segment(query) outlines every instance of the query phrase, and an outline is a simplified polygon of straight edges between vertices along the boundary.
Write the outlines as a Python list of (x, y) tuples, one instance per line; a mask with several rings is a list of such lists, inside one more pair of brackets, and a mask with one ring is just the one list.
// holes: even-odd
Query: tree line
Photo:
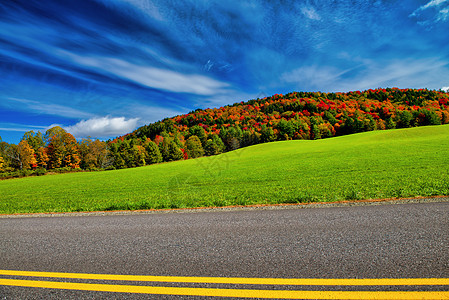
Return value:
[(17, 172), (22, 173), (33, 172), (39, 175), (51, 170), (58, 172), (80, 170), (96, 170), (130, 168), (152, 164), (214, 155), (248, 146), (267, 142), (296, 139), (318, 139), (367, 131), (444, 124), (449, 123), (449, 93), (440, 90), (388, 88), (344, 93), (295, 92), (284, 95), (278, 94), (272, 96), (212, 109), (199, 109), (184, 115), (180, 115), (140, 127), (133, 132), (113, 140), (105, 141), (86, 139), (78, 141), (69, 133), (60, 127), (51, 128), (44, 133), (28, 131), (17, 146), (0, 141), (0, 171), (7, 177), (9, 173)]
[(40, 175), (44, 174), (49, 170), (55, 170), (55, 172), (60, 172), (85, 169), (84, 170), (104, 169), (108, 167), (109, 163), (107, 142), (97, 140), (93, 140), (89, 138), (78, 141), (69, 133), (59, 126), (47, 130), (45, 133), (30, 131), (26, 132), (18, 144), (8, 144), (0, 139), (0, 171), (4, 177), (13, 177), (33, 174)]
[[(0, 178), (20, 177), (30, 175), (43, 175), (49, 171), (56, 172), (69, 172), (85, 170), (104, 170), (130, 168), (164, 162), (200, 157), (206, 155), (214, 155), (224, 152), (225, 148), (221, 139), (213, 138), (207, 141), (204, 130), (200, 127), (192, 128), (191, 133), (187, 138), (180, 134), (172, 136), (164, 132), (153, 140), (147, 138), (143, 139), (139, 138), (120, 138), (113, 141), (101, 141), (97, 139), (86, 138), (79, 141), (61, 127), (57, 126), (49, 129), (45, 133), (30, 131), (26, 132), (18, 144), (8, 144), (0, 139)], [(195, 133), (199, 134), (199, 138)]]

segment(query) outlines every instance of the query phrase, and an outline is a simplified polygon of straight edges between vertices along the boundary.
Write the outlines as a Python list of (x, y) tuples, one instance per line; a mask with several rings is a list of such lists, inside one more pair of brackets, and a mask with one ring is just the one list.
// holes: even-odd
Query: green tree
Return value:
[(114, 163), (114, 167), (117, 169), (121, 169), (126, 168), (126, 163), (123, 157), (120, 153), (117, 153), (115, 156)]
[(135, 160), (134, 159), (134, 154), (132, 150), (132, 148), (134, 145), (134, 140), (130, 139), (132, 140), (124, 140), (124, 141), (120, 143), (119, 150), (121, 157), (124, 159), (126, 168), (134, 167)]
[(166, 137), (160, 145), (161, 153), (164, 161), (168, 162), (170, 161), (174, 161), (178, 160), (183, 159), (184, 156), (183, 153), (178, 146), (171, 138), (167, 137)]
[(311, 117), (310, 120), (311, 125), (310, 128), (310, 139), (314, 140), (321, 139), (321, 134), (318, 122), (316, 118), (315, 117)]
[(221, 153), (219, 148), (217, 144), (211, 139), (208, 139), (204, 148), (205, 152), (205, 155), (209, 156), (216, 155)]
[(365, 125), (365, 130), (368, 131), (372, 131), (377, 129), (377, 124), (373, 117), (371, 115), (367, 115), (365, 121), (364, 119)]
[(194, 135), (198, 137), (202, 144), (204, 146), (207, 140), (205, 131), (203, 127), (196, 125), (194, 126), (192, 126), (189, 130), (189, 136), (194, 136)]
[(11, 167), (11, 159), (9, 155), (9, 149), (10, 145), (2, 140), (0, 136), (0, 156), (1, 156), (3, 160), (2, 169), (5, 172), (10, 171)]
[(167, 161), (174, 161), (183, 159), (184, 157), (183, 153), (174, 141), (169, 141), (168, 146), (168, 153), (169, 153)]
[(191, 135), (187, 140), (185, 144), (185, 149), (187, 153), (189, 158), (193, 158), (202, 157), (204, 154), (204, 150), (202, 144), (200, 140), (196, 135)]
[(35, 152), (41, 147), (44, 147), (45, 145), (45, 141), (43, 136), (41, 132), (34, 133), (34, 131), (28, 131), (23, 135), (22, 140), (26, 140), (31, 147), (32, 147)]
[(228, 151), (236, 150), (236, 149), (240, 148), (240, 143), (243, 133), (240, 127), (238, 126), (233, 126), (226, 129), (227, 128), (222, 128), (220, 132), (220, 135)]
[(241, 141), (241, 146), (244, 147), (257, 144), (260, 143), (260, 134), (257, 132), (252, 132), (248, 130), (244, 130), (243, 133)]
[(162, 156), (160, 151), (156, 144), (152, 141), (148, 139), (144, 145), (146, 150), (147, 155), (146, 158), (146, 164), (151, 165), (149, 164), (159, 163), (163, 161)]
[(441, 125), (441, 120), (439, 116), (434, 112), (436, 111), (423, 110), (426, 112), (424, 112), (426, 116), (426, 120), (425, 125)]
[(184, 143), (185, 143), (184, 137), (181, 133), (177, 132), (173, 135), (173, 140), (178, 146), (178, 147), (182, 148), (184, 147)]
[(292, 123), (284, 119), (281, 119), (277, 125), (277, 129), (279, 130), (279, 138), (283, 140), (287, 140), (292, 138), (294, 135), (294, 129)]
[(212, 134), (211, 136), (211, 140), (216, 144), (218, 148), (218, 152), (217, 154), (223, 153), (224, 152), (226, 148), (222, 140), (219, 135), (215, 134)]
[(244, 147), (249, 146), (253, 144), (252, 135), (250, 131), (248, 130), (244, 130), (242, 135), (241, 146)]
[(412, 127), (411, 126), (411, 122), (413, 118), (413, 114), (408, 111), (403, 111), (399, 113), (399, 121), (398, 123), (399, 127), (404, 128)]
[(261, 138), (262, 142), (271, 142), (276, 140), (276, 136), (273, 129), (273, 128), (265, 126), (267, 125), (262, 125), (261, 128)]
[(118, 162), (117, 163), (119, 154), (118, 151), (118, 143), (116, 142), (109, 142), (108, 145), (108, 158), (111, 162), (112, 163), (112, 167), (116, 169), (120, 169)]
[(359, 120), (359, 119), (358, 115), (354, 115), (353, 117), (347, 117), (343, 125), (342, 126), (342, 131), (344, 134), (348, 134), (362, 132), (364, 129), (364, 125), (363, 121)]
[(394, 129), (396, 128), (396, 124), (393, 119), (394, 118), (389, 117), (386, 121), (386, 129)]
[(131, 147), (130, 151), (130, 155), (132, 158), (132, 162), (130, 166), (128, 167), (133, 167), (144, 166), (145, 164), (145, 159), (147, 155), (144, 147), (140, 145), (135, 144)]
[(335, 118), (334, 114), (328, 111), (325, 111), (324, 114), (324, 118), (332, 125), (333, 125), (339, 121)]

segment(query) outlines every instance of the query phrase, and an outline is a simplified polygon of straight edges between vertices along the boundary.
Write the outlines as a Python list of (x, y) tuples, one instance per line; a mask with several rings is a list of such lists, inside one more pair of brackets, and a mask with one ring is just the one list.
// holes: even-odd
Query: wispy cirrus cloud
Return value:
[(437, 17), (437, 21), (445, 21), (449, 20), (449, 7), (447, 7), (445, 8), (440, 10)]
[(94, 116), (94, 114), (87, 112), (85, 112), (75, 108), (63, 105), (50, 103), (45, 103), (41, 101), (37, 101), (28, 99), (10, 97), (3, 101), (0, 105), (6, 107), (13, 108), (17, 110), (24, 110), (32, 113), (39, 114), (45, 114), (58, 116), (70, 118), (85, 118)]
[(199, 95), (210, 95), (222, 92), (225, 88), (229, 87), (229, 84), (200, 74), (188, 74), (166, 69), (157, 68), (150, 66), (144, 66), (135, 64), (122, 59), (109, 57), (96, 57), (82, 56), (66, 53), (70, 57), (79, 64), (85, 66), (97, 69), (98, 71), (106, 73), (126, 79), (147, 87), (180, 93), (189, 93)]
[(147, 0), (121, 0), (121, 2), (129, 4), (133, 6), (138, 10), (141, 11), (152, 18), (157, 20), (160, 21), (164, 21), (165, 19), (162, 14), (159, 10), (157, 6), (153, 1)]
[(304, 6), (302, 7), (301, 8), (301, 12), (308, 18), (312, 20), (321, 20), (321, 17), (317, 12), (312, 6)]
[(443, 4), (448, 2), (448, 0), (431, 0), (426, 4), (419, 7), (416, 11), (420, 11), (433, 7), (437, 7)]
[(281, 79), (287, 82), (296, 84), (299, 89), (304, 90), (336, 91), (363, 90), (373, 88), (398, 86), (403, 87), (426, 86), (433, 86), (441, 78), (449, 78), (449, 65), (443, 60), (439, 58), (429, 58), (425, 59), (413, 59), (381, 61), (366, 60), (361, 64), (357, 65), (353, 68), (342, 70), (336, 67), (330, 66), (307, 65), (282, 74)]
[(282, 80), (289, 83), (295, 83), (301, 86), (307, 86), (314, 89), (321, 89), (331, 84), (336, 84), (340, 81), (342, 81), (342, 75), (351, 71), (351, 69), (345, 70), (341, 70), (335, 67), (329, 66), (307, 65), (284, 73), (281, 77)]
[(47, 128), (47, 126), (35, 125), (24, 124), (12, 123), (0, 123), (0, 131), (12, 131), (17, 132), (36, 131), (45, 131)]
[(394, 86), (405, 87), (430, 87), (435, 85), (439, 78), (447, 78), (449, 75), (449, 69), (446, 62), (438, 58), (424, 58), (420, 59), (412, 59), (392, 60), (384, 62), (379, 62), (373, 61), (364, 67), (363, 71), (356, 74), (356, 77), (345, 81), (343, 86), (347, 89), (351, 86), (355, 89), (363, 89)]

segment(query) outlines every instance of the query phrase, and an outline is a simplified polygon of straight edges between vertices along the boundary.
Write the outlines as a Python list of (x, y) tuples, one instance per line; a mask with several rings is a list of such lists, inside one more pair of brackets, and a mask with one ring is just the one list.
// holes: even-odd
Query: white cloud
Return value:
[(94, 138), (103, 138), (122, 135), (129, 133), (135, 129), (139, 118), (134, 118), (126, 120), (125, 117), (113, 117), (107, 116), (105, 117), (101, 117), (83, 120), (72, 126), (68, 126), (64, 128), (67, 131), (73, 135), (77, 138), (87, 137), (90, 136)]
[(3, 106), (13, 107), (14, 109), (25, 110), (29, 112), (36, 113), (40, 113), (59, 116), (71, 118), (88, 118), (93, 116), (93, 114), (89, 113), (70, 107), (57, 104), (45, 103), (33, 100), (26, 99), (20, 98), (15, 98), (11, 97), (7, 99), (9, 103), (3, 103), (2, 102)]
[(131, 63), (120, 59), (108, 57), (85, 57), (66, 52), (60, 54), (64, 54), (68, 56), (77, 63), (89, 67), (96, 68), (104, 72), (109, 73), (118, 77), (124, 78), (144, 86), (173, 92), (188, 93), (199, 95), (213, 95), (219, 92), (223, 92), (230, 84), (213, 79), (209, 77), (197, 74), (186, 74), (166, 69), (162, 69), (149, 66), (144, 66)]
[(441, 90), (448, 92), (449, 92), (449, 86), (445, 87), (442, 87)]

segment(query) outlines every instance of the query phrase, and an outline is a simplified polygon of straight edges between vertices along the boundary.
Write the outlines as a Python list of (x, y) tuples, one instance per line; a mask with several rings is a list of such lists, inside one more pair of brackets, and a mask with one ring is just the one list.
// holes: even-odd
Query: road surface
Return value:
[[(132, 215), (19, 218), (0, 218), (0, 299), (149, 299), (204, 299), (203, 291), (212, 291), (217, 298), (226, 297), (228, 291), (252, 290), (261, 292), (248, 296), (269, 297), (268, 291), (318, 291), (333, 292), (322, 297), (337, 297), (340, 291), (360, 294), (341, 294), (344, 299), (349, 295), (359, 298), (366, 292), (375, 295), (392, 291), (406, 291), (405, 297), (412, 299), (414, 295), (442, 298), (449, 296), (449, 202), (301, 209), (172, 213), (161, 213)], [(163, 291), (160, 295), (100, 291), (102, 287), (114, 289), (118, 285), (160, 287), (149, 292)], [(404, 282), (394, 285), (394, 281), (348, 282), (326, 281), (322, 279), (349, 279), (398, 278), (436, 278), (431, 282)], [(123, 277), (112, 280), (94, 274), (148, 275), (150, 282), (130, 277)], [(263, 281), (264, 278), (321, 279), (311, 283)], [(304, 293), (304, 298), (318, 298), (317, 294)], [(61, 273), (77, 273), (71, 278), (63, 278)], [(53, 272), (33, 274), (24, 271)], [(8, 270), (21, 271), (8, 275)], [(185, 296), (174, 296), (169, 293), (179, 293)], [(81, 287), (87, 287), (88, 291), (80, 291)], [(88, 274), (83, 279), (78, 273)], [(400, 294), (382, 294), (389, 297)], [(238, 293), (230, 296), (237, 299)], [(69, 286), (66, 282), (76, 283)], [(35, 284), (39, 287), (28, 287)]]

